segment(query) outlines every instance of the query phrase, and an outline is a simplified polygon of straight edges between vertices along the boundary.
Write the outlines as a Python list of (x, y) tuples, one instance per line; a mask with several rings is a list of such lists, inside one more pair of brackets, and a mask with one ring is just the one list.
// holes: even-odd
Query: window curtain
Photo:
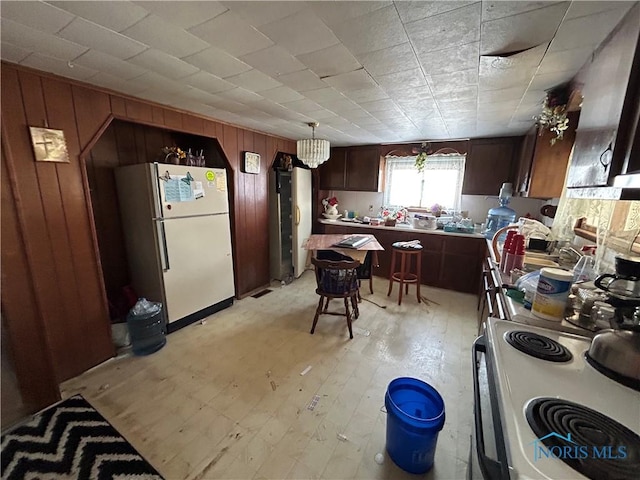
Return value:
[(406, 157), (388, 156), (386, 164), (386, 184), (384, 194), (384, 205), (398, 205), (406, 207), (419, 207), (428, 208), (433, 204), (438, 203), (446, 208), (460, 210), (462, 185), (464, 173), (465, 156), (457, 154), (437, 154), (428, 156), (422, 173), (418, 172), (415, 166), (416, 156)]

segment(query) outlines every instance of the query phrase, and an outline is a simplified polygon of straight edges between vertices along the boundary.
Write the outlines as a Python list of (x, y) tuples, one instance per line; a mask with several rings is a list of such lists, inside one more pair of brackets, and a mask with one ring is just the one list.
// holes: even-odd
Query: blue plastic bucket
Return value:
[(385, 397), (385, 404), (387, 412), (386, 448), (390, 457), (401, 469), (414, 474), (421, 474), (430, 470), (433, 465), (438, 434), (443, 427), (445, 419), (445, 408), (443, 399), (433, 387), (422, 381), (414, 378), (402, 377), (393, 380), (389, 385)]

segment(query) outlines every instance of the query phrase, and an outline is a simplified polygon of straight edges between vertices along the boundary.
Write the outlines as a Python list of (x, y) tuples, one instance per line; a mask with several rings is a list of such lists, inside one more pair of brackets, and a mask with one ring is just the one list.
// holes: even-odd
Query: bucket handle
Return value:
[(385, 414), (387, 414), (386, 406), (384, 405), (382, 405), (380, 409), (380, 413), (381, 412)]

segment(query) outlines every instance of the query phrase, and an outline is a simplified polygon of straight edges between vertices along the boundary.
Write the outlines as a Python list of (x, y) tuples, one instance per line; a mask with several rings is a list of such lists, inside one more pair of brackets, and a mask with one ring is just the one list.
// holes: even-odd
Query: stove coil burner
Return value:
[(573, 356), (569, 350), (558, 342), (547, 337), (526, 331), (515, 331), (510, 331), (505, 334), (505, 340), (514, 347), (524, 353), (540, 359), (556, 362), (566, 362), (571, 360)]
[[(537, 398), (530, 402), (526, 409), (526, 418), (534, 433), (551, 452), (565, 452), (555, 456), (577, 471), (591, 480), (604, 480), (637, 479), (640, 468), (640, 436), (614, 420), (592, 409), (569, 401), (553, 398)], [(620, 455), (619, 447), (624, 447), (625, 455)]]

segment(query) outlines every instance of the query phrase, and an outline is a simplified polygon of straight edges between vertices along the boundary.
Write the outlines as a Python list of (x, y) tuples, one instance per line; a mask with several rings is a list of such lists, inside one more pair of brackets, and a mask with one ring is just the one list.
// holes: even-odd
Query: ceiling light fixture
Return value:
[(330, 142), (327, 140), (315, 138), (315, 128), (319, 126), (318, 122), (311, 122), (307, 125), (312, 128), (312, 138), (299, 140), (297, 142), (297, 156), (303, 163), (311, 168), (316, 168), (328, 159), (330, 154)]

